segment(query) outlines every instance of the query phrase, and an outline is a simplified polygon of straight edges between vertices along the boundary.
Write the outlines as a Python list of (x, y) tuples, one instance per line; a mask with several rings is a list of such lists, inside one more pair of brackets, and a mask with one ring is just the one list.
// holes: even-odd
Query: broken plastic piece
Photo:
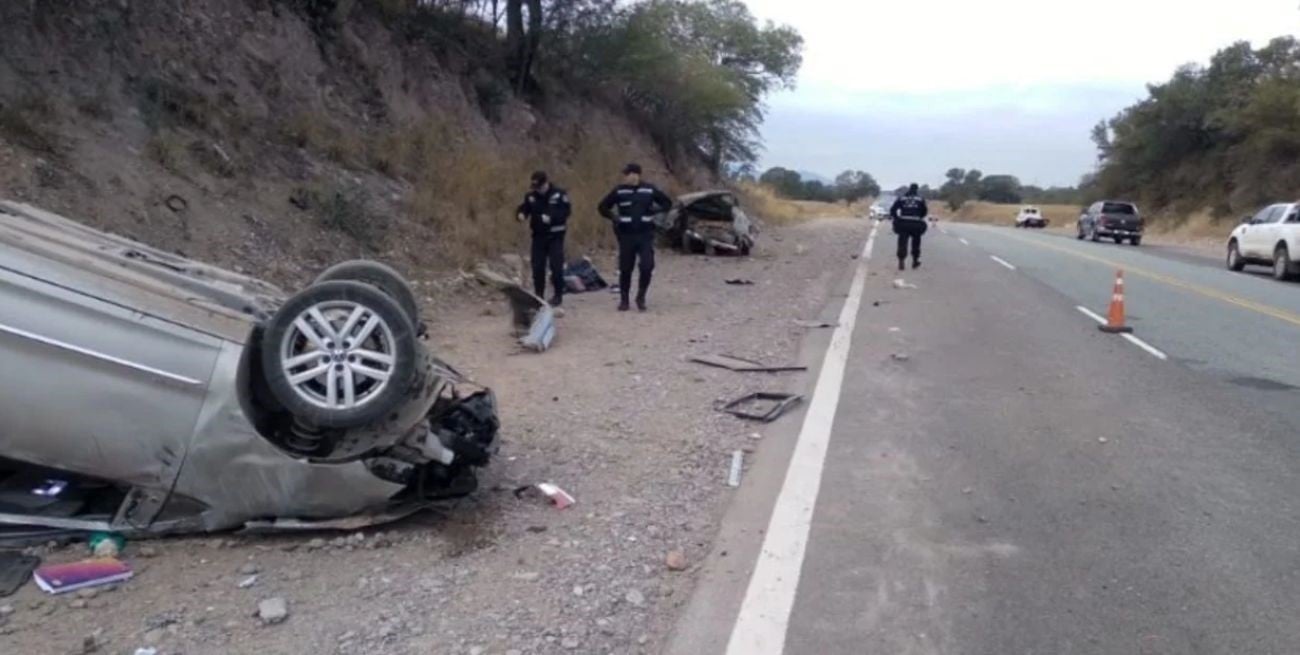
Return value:
[(797, 394), (766, 392), (755, 392), (732, 401), (721, 407), (721, 411), (727, 412), (737, 417), (765, 422), (770, 422), (778, 418), (802, 400), (802, 396)]
[(758, 362), (741, 358), (735, 356), (722, 354), (723, 355), (703, 355), (690, 357), (690, 361), (716, 367), (739, 372), (772, 372), (803, 371), (808, 370), (806, 366), (794, 365), (771, 366)]
[(839, 323), (835, 322), (801, 319), (796, 319), (794, 322), (796, 326), (808, 328), (834, 328), (839, 327)]
[(731, 464), (728, 477), (728, 486), (733, 487), (739, 487), (743, 465), (743, 450), (735, 450), (732, 455)]
[(724, 282), (729, 285), (744, 285), (746, 286), (755, 284), (752, 280), (736, 278), (734, 279), (728, 279)]
[(555, 310), (547, 305), (538, 310), (528, 331), (520, 340), (520, 344), (525, 348), (538, 352), (543, 352), (550, 348), (556, 334), (555, 317)]
[(527, 485), (514, 489), (514, 495), (518, 498), (522, 498), (531, 491), (535, 490), (548, 498), (557, 509), (564, 509), (576, 503), (576, 500), (569, 494), (555, 484), (547, 482), (543, 482), (535, 485)]
[(899, 289), (918, 289), (917, 285), (906, 282), (903, 278), (898, 278), (893, 281), (894, 288)]

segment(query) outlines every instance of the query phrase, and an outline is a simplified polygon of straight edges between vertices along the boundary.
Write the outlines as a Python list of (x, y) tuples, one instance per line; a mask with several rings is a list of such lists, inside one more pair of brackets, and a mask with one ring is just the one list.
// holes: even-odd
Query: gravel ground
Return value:
[[(758, 448), (758, 426), (715, 411), (714, 402), (755, 390), (783, 390), (793, 382), (783, 375), (740, 374), (686, 362), (689, 354), (726, 353), (780, 363), (796, 356), (804, 330), (791, 321), (819, 314), (832, 280), (849, 266), (867, 231), (867, 221), (827, 220), (768, 231), (750, 260), (661, 254), (648, 314), (614, 312), (615, 298), (606, 292), (569, 296), (554, 349), (542, 355), (519, 353), (510, 338), (506, 306), (497, 296), (466, 292), (431, 317), (439, 353), (471, 376), (495, 388), (503, 411), (501, 452), (483, 475), (479, 493), (377, 531), (263, 537), (225, 535), (132, 542), (124, 553), (138, 575), (115, 589), (71, 597), (49, 597), (30, 584), (0, 603), (0, 653), (131, 653), (154, 646), (159, 654), (242, 653), (394, 654), (655, 653), (691, 592), (695, 567), (708, 550), (729, 497), (725, 479), (732, 450)], [(564, 511), (510, 492), (518, 485), (551, 480), (575, 496), (578, 504)], [(86, 557), (84, 544), (40, 549), (50, 563)], [(275, 599), (284, 600), (288, 617), (259, 617), (258, 610), (276, 612)], [(611, 278), (611, 257), (601, 256), (597, 266)], [(750, 278), (752, 286), (727, 286), (728, 278)]]

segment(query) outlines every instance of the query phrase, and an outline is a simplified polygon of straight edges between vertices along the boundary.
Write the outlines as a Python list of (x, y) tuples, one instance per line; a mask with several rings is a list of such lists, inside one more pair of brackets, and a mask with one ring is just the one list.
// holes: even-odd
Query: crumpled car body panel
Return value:
[(705, 191), (680, 196), (672, 210), (656, 217), (656, 227), (669, 243), (685, 252), (748, 254), (754, 245), (757, 228), (740, 206), (735, 194), (729, 191)]
[[(417, 342), (418, 375), (405, 404), (378, 423), (327, 435), (338, 442), (336, 459), (310, 457), (289, 447), (273, 428), (249, 381), (262, 323), (284, 302), (282, 292), (267, 283), (152, 249), (25, 205), (0, 202), (0, 491), (0, 525), (149, 534), (223, 530), (257, 523), (385, 520), (444, 495), (472, 488), (472, 466), (483, 466), (495, 435), (495, 402), (489, 405), (490, 420), (473, 435), (459, 434), (438, 422), (467, 400), (461, 388), (474, 386)], [(454, 459), (460, 453), (475, 456), (473, 465)]]

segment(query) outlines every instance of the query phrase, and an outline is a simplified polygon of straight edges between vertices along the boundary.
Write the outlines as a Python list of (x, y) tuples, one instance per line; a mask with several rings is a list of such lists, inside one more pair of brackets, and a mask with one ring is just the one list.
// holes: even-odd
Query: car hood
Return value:
[(252, 326), (270, 316), (286, 296), (279, 288), (256, 279), (198, 262), (82, 225), (69, 219), (22, 203), (0, 201), (0, 244), (13, 249), (14, 256), (0, 259), (0, 267), (11, 268), (14, 273), (35, 278), (231, 341), (244, 343)]

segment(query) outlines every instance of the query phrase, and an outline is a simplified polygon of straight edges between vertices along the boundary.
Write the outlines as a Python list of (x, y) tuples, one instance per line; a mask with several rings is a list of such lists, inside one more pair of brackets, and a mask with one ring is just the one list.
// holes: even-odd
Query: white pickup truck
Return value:
[(1030, 206), (1024, 206), (1018, 212), (1015, 225), (1018, 228), (1045, 228), (1048, 223), (1047, 219), (1042, 215), (1038, 207)]
[(1266, 265), (1272, 267), (1274, 278), (1280, 280), (1292, 279), (1300, 273), (1300, 202), (1273, 204), (1250, 216), (1245, 217), (1241, 225), (1234, 229), (1227, 242), (1227, 267), (1234, 271), (1240, 271), (1247, 265)]

